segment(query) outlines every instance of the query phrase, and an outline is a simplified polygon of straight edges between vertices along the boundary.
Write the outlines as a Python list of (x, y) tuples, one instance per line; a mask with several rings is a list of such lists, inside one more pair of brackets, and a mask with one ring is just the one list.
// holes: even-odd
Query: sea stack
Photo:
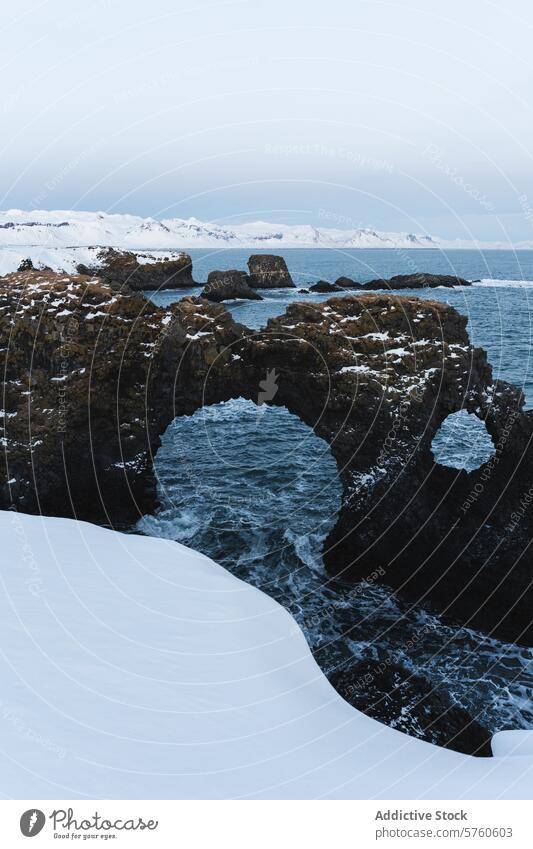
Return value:
[(232, 299), (239, 299), (262, 300), (261, 296), (250, 287), (248, 275), (243, 271), (233, 269), (225, 271), (214, 271), (209, 274), (207, 283), (199, 296), (213, 302), (220, 302)]
[(249, 257), (248, 263), (249, 273), (249, 283), (252, 288), (295, 288), (295, 285), (288, 270), (286, 263), (283, 257), (269, 254), (257, 254)]

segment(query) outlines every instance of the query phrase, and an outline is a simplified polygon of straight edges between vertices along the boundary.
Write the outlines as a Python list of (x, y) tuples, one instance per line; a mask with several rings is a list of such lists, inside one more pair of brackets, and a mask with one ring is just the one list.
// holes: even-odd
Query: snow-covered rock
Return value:
[(477, 759), (440, 749), (396, 732), (360, 714), (338, 696), (317, 666), (298, 627), (285, 609), (203, 556), (172, 541), (122, 534), (75, 521), (2, 512), (0, 518), (3, 556), (1, 610), (0, 711), (1, 791), (12, 798), (318, 798), (531, 798), (533, 756)]

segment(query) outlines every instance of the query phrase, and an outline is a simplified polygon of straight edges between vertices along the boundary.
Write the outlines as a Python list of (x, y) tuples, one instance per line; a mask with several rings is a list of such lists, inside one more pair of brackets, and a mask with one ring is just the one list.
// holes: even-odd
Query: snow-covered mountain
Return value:
[(131, 215), (66, 210), (60, 211), (27, 211), (12, 209), (0, 213), (0, 275), (14, 271), (23, 259), (29, 257), (35, 265), (46, 265), (55, 270), (74, 271), (78, 263), (95, 264), (99, 248), (109, 246), (141, 253), (140, 261), (150, 261), (149, 251), (164, 251), (171, 257), (180, 251), (196, 248), (217, 250), (228, 248), (281, 251), (292, 248), (353, 249), (483, 249), (498, 248), (533, 249), (533, 242), (515, 244), (493, 243), (477, 243), (459, 240), (451, 241), (428, 235), (411, 233), (383, 232), (368, 228), (346, 229), (270, 223), (261, 221), (231, 225), (203, 222), (195, 218), (172, 218), (159, 220)]
[(358, 712), (336, 693), (317, 665), (298, 626), (286, 610), (258, 590), (238, 580), (210, 559), (173, 541), (123, 534), (80, 522), (0, 511), (4, 564), (0, 602), (0, 637), (3, 650), (0, 665), (0, 747), (4, 758), (0, 786), (3, 796), (19, 799), (94, 798), (114, 799), (331, 798), (453, 799), (532, 798), (531, 732), (513, 731), (496, 735), (495, 758), (473, 758), (411, 738)]
[(429, 236), (409, 233), (390, 233), (367, 229), (345, 229), (319, 228), (309, 225), (274, 224), (262, 221), (244, 224), (224, 225), (202, 222), (195, 218), (183, 219), (177, 218), (158, 220), (125, 214), (109, 214), (100, 212), (8, 210), (0, 213), (0, 247), (37, 246), (50, 248), (92, 246), (115, 246), (127, 249), (170, 249), (238, 247), (245, 248), (426, 248), (439, 247), (440, 242)]

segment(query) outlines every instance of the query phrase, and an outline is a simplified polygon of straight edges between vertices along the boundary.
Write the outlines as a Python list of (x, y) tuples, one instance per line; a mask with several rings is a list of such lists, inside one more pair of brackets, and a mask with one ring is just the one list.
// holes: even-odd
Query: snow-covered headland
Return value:
[[(44, 264), (55, 270), (73, 271), (78, 263), (93, 262), (98, 248), (109, 246), (136, 251), (176, 251), (196, 248), (221, 250), (225, 248), (266, 249), (316, 248), (345, 250), (362, 248), (373, 249), (415, 249), (512, 247), (508, 245), (475, 244), (471, 242), (448, 241), (429, 235), (411, 233), (383, 232), (368, 228), (350, 229), (269, 223), (263, 221), (230, 225), (202, 222), (195, 218), (172, 218), (159, 220), (126, 214), (64, 210), (56, 211), (11, 209), (0, 213), (0, 275), (16, 270), (22, 259), (30, 257), (35, 265)], [(525, 244), (515, 247), (529, 247)]]
[(531, 798), (533, 761), (524, 732), (502, 734), (493, 759), (470, 758), (408, 737), (360, 714), (337, 695), (316, 664), (298, 627), (287, 611), (255, 589), (237, 580), (209, 559), (172, 541), (123, 534), (67, 519), (45, 518), (0, 511), (4, 557), (1, 626), (2, 632), (0, 745), (3, 753), (2, 791), (13, 798), (491, 798)]

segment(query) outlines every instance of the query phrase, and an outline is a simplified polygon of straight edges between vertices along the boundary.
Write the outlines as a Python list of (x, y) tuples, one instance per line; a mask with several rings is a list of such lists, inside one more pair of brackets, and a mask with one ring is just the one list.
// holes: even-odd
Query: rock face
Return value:
[(250, 256), (248, 261), (249, 275), (249, 284), (254, 288), (274, 288), (287, 287), (294, 288), (294, 284), (283, 257), (267, 254), (257, 254)]
[(99, 263), (93, 267), (79, 265), (77, 269), (81, 275), (97, 276), (115, 289), (128, 289), (132, 291), (151, 291), (163, 289), (175, 289), (191, 287), (197, 285), (192, 276), (192, 261), (189, 255), (184, 253), (177, 259), (140, 263), (135, 254), (110, 248), (102, 250), (98, 256)]
[(261, 296), (251, 288), (248, 281), (249, 279), (245, 272), (238, 270), (229, 270), (227, 271), (214, 271), (209, 274), (207, 283), (200, 295), (201, 297), (213, 302), (220, 302), (232, 299), (239, 299), (262, 300)]
[(470, 286), (471, 282), (465, 279), (455, 276), (449, 275), (438, 275), (420, 272), (406, 275), (397, 275), (387, 279), (376, 279), (363, 283), (359, 283), (347, 277), (341, 277), (336, 280), (336, 284), (341, 287), (369, 291), (387, 289), (396, 290), (426, 288), (433, 288), (441, 286), (451, 288), (459, 286)]
[[(205, 376), (219, 349), (232, 344), (242, 333), (222, 306), (188, 300), (181, 301), (177, 313), (160, 309), (139, 294), (118, 292), (98, 278), (29, 271), (6, 276), (0, 283), (0, 333), (5, 346), (2, 355), (5, 376), (3, 435), (7, 449), (3, 463), (0, 492), (0, 504), (27, 512), (76, 517), (121, 526), (156, 501), (151, 456), (163, 431), (174, 416), (173, 407), (192, 412), (200, 406)], [(174, 387), (175, 367), (183, 373)], [(218, 366), (231, 357), (228, 352)]]
[(34, 267), (31, 258), (25, 258), (25, 259), (21, 261), (18, 267), (17, 271), (21, 272), (23, 271), (32, 270)]
[(463, 709), (455, 704), (445, 691), (433, 688), (428, 680), (397, 664), (391, 663), (389, 658), (362, 660), (329, 676), (332, 684), (342, 697), (356, 708), (391, 727), (411, 734), (434, 744), (466, 754), (484, 757), (492, 757), (491, 742), (492, 732), (483, 726)]
[[(156, 508), (156, 487), (152, 461), (166, 427), (177, 415), (190, 414), (204, 405), (242, 396), (257, 402), (261, 383), (274, 368), (279, 380), (271, 403), (286, 406), (330, 444), (343, 486), (343, 499), (338, 521), (325, 544), (324, 559), (329, 572), (348, 581), (362, 581), (380, 565), (380, 581), (444, 615), (509, 640), (533, 643), (531, 570), (528, 549), (533, 532), (531, 484), (533, 415), (524, 411), (521, 391), (494, 379), (484, 351), (469, 345), (465, 319), (447, 304), (391, 295), (349, 295), (319, 304), (294, 302), (261, 332), (238, 325), (222, 305), (186, 297), (165, 310), (130, 291), (122, 293), (100, 279), (28, 270), (0, 279), (0, 329), (5, 380), (0, 507), (122, 525)], [(448, 414), (464, 408), (484, 421), (495, 445), (496, 456), (474, 473), (458, 471), (435, 464), (431, 449), (432, 438)]]
[(362, 287), (367, 290), (388, 288), (396, 290), (402, 289), (423, 288), (433, 288), (442, 286), (450, 288), (461, 286), (471, 286), (470, 281), (453, 275), (438, 275), (426, 273), (413, 273), (415, 274), (401, 275), (394, 276), (389, 279), (378, 279), (366, 282)]
[(345, 276), (341, 276), (335, 281), (336, 285), (341, 288), (356, 289), (361, 288), (361, 285), (350, 278)]
[(310, 292), (325, 293), (335, 292), (341, 291), (341, 287), (339, 285), (322, 280), (310, 286), (309, 289)]

